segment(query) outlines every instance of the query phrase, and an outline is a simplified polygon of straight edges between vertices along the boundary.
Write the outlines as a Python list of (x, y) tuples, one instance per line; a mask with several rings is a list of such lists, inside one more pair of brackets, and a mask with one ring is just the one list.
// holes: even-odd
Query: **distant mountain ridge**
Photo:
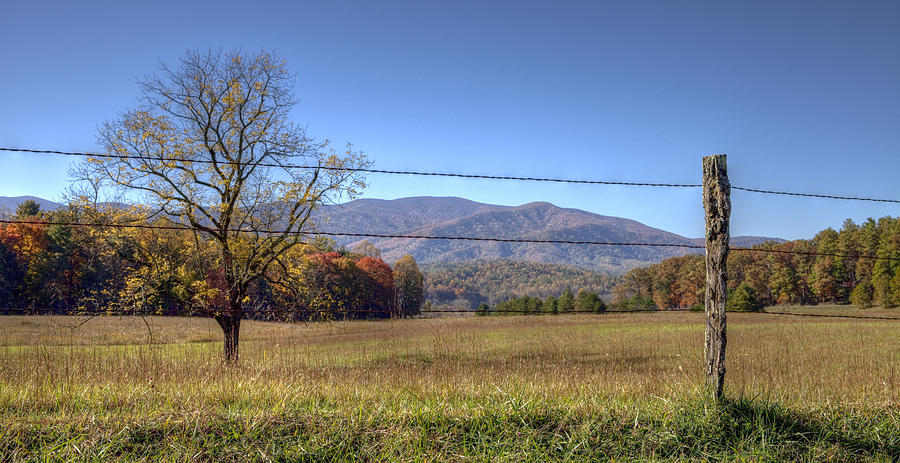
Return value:
[[(319, 230), (356, 233), (489, 237), (526, 239), (703, 245), (703, 238), (693, 239), (644, 225), (634, 220), (597, 214), (577, 209), (562, 208), (546, 202), (538, 202), (515, 206), (490, 205), (454, 197), (412, 197), (393, 200), (362, 199), (344, 204), (324, 207), (316, 216)], [(381, 250), (386, 261), (391, 262), (408, 253), (423, 264), (463, 262), (474, 260), (513, 260), (556, 264), (596, 271), (619, 272), (700, 250), (641, 246), (603, 246), (530, 243), (514, 243), (386, 238), (367, 238)], [(767, 241), (784, 241), (778, 238), (756, 237), (732, 237), (733, 246), (750, 246)], [(338, 239), (337, 241), (352, 248), (363, 240)]]
[(32, 200), (38, 203), (42, 210), (54, 210), (63, 206), (56, 202), (33, 196), (22, 196), (12, 197), (0, 196), (0, 212), (7, 212), (14, 213), (19, 204), (28, 200)]
[[(703, 238), (693, 239), (647, 226), (634, 220), (597, 214), (577, 209), (562, 208), (546, 202), (537, 202), (516, 206), (491, 205), (456, 197), (408, 197), (393, 200), (361, 199), (342, 204), (324, 206), (317, 211), (313, 219), (318, 230), (366, 234), (461, 236), (553, 240), (703, 245)], [(656, 263), (666, 258), (701, 251), (683, 248), (516, 243), (385, 238), (367, 238), (371, 243), (380, 248), (386, 261), (392, 262), (409, 253), (421, 264), (454, 263), (476, 260), (512, 260), (555, 264), (595, 271), (620, 273), (635, 267)], [(30, 196), (0, 197), (0, 209), (12, 213), (20, 202), (30, 199), (37, 201), (44, 210), (57, 209), (61, 204)], [(755, 237), (732, 237), (732, 246), (750, 246), (766, 241), (785, 241), (777, 238)], [(336, 236), (336, 241), (351, 248), (360, 243), (362, 239), (342, 239)]]

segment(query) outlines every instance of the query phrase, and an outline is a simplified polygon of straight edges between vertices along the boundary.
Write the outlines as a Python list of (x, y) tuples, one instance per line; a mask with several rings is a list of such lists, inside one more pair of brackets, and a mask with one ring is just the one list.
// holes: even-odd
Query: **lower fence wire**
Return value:
[[(353, 309), (334, 312), (303, 312), (286, 309), (261, 309), (244, 311), (244, 315), (251, 316), (246, 320), (265, 321), (292, 321), (289, 316), (283, 319), (275, 318), (274, 314), (301, 317), (307, 317), (307, 321), (339, 320), (343, 318), (358, 320), (370, 320), (406, 318), (415, 318), (423, 315), (436, 314), (472, 315), (477, 317), (499, 315), (543, 316), (564, 315), (594, 315), (601, 316), (609, 314), (656, 313), (687, 313), (691, 312), (702, 313), (691, 309), (675, 308), (667, 309), (606, 310), (601, 312), (589, 311), (575, 311), (555, 313), (549, 312), (525, 312), (513, 310), (489, 310), (484, 312), (468, 309), (464, 310), (436, 309), (421, 311), (404, 316), (384, 311)], [(56, 309), (0, 308), (0, 315), (55, 316), (155, 316), (201, 318), (212, 318), (214, 313), (202, 314), (195, 312), (174, 313), (170, 312), (95, 310), (86, 310), (68, 311)], [(764, 310), (756, 312), (729, 312), (729, 314), (766, 315), (823, 318), (836, 318), (862, 320), (900, 321), (900, 317), (847, 315), (843, 314), (824, 314), (772, 311)], [(252, 316), (270, 314), (274, 317), (257, 319)], [(363, 317), (355, 318), (351, 316), (376, 315), (370, 318)]]

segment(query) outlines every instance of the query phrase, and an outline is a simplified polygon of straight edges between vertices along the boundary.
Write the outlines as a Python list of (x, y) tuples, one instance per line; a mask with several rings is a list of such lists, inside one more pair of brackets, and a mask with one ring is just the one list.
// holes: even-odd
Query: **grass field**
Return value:
[[(730, 313), (725, 401), (708, 401), (702, 389), (703, 314), (682, 312), (556, 316), (498, 317), (301, 324), (243, 322), (240, 365), (231, 367), (221, 364), (221, 334), (215, 322), (205, 319), (159, 318), (0, 317), (0, 461), (58, 460), (287, 461), (451, 461), (745, 460), (900, 461), (900, 322)], [(798, 312), (900, 317), (900, 311), (835, 307), (793, 308)]]

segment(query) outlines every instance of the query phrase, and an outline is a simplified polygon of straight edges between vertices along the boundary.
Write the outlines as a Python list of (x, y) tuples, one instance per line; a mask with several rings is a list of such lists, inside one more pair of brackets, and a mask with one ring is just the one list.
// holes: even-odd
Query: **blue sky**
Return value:
[[(302, 101), (293, 115), (316, 137), (352, 143), (371, 157), (378, 168), (656, 182), (699, 183), (701, 156), (727, 152), (732, 183), (738, 186), (900, 199), (900, 1), (820, 2), (360, 2), (30, 2), (5, 1), (0, 26), (0, 146), (70, 150), (95, 150), (97, 125), (137, 103), (136, 79), (153, 71), (159, 61), (174, 62), (187, 48), (270, 48), (279, 53), (298, 76), (296, 93)], [(514, 205), (538, 200), (632, 219), (691, 237), (703, 236), (700, 191), (371, 176), (364, 196), (385, 199), (417, 195), (459, 196), (483, 202)], [(732, 233), (804, 238), (844, 220), (900, 214), (900, 205), (787, 198), (734, 191)], [(1, 153), (0, 195), (57, 198), (67, 183), (69, 158)]]

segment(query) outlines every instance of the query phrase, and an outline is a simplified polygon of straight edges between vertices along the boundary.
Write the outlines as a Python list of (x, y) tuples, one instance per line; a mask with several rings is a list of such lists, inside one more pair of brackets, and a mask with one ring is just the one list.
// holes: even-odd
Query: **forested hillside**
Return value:
[[(812, 240), (798, 240), (781, 243), (763, 243), (752, 248), (798, 252), (808, 252), (899, 259), (889, 260), (853, 257), (815, 256), (792, 253), (777, 253), (753, 251), (731, 251), (728, 260), (728, 286), (731, 291), (740, 286), (762, 305), (822, 303), (851, 303), (864, 307), (875, 305), (892, 307), (900, 305), (900, 218), (884, 217), (878, 220), (870, 219), (861, 224), (846, 219), (840, 231), (829, 228), (820, 232)], [(703, 305), (705, 270), (704, 257), (700, 255), (689, 255), (665, 260), (657, 264), (627, 272), (613, 290), (613, 302), (631, 307), (697, 307)]]
[(581, 289), (599, 294), (607, 300), (613, 286), (618, 278), (609, 274), (579, 269), (553, 264), (503, 260), (505, 261), (471, 261), (459, 264), (432, 265), (424, 268), (428, 300), (435, 304), (461, 305), (474, 308), (483, 302), (493, 306), (502, 301), (520, 296), (540, 297), (559, 296), (567, 288), (576, 292)]

